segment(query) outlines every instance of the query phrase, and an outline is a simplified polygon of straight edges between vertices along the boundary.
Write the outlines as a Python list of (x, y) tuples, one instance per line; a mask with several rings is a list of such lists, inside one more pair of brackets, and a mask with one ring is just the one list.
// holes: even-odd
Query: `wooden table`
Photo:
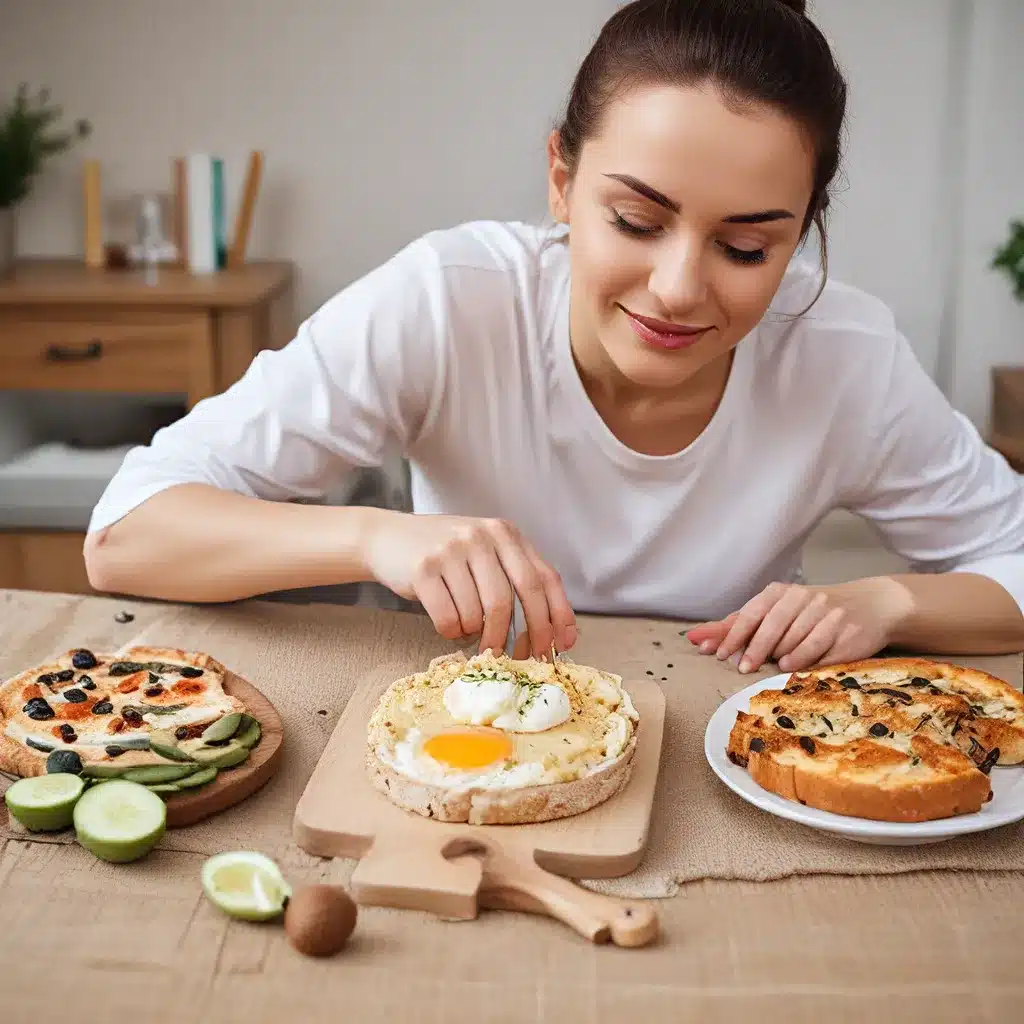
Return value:
[[(119, 1020), (247, 1022), (387, 1021), (438, 1024), (702, 1021), (813, 1022), (991, 1022), (1019, 1020), (1024, 989), (1019, 963), (1024, 927), (1020, 873), (965, 871), (890, 875), (789, 877), (775, 882), (702, 881), (684, 885), (677, 896), (657, 902), (664, 933), (658, 944), (638, 951), (590, 945), (562, 925), (541, 917), (498, 912), (456, 924), (409, 911), (362, 908), (354, 937), (341, 955), (319, 962), (293, 952), (278, 926), (231, 922), (203, 899), (196, 880), (213, 834), (216, 848), (251, 845), (250, 828), (277, 837), (278, 857), (292, 881), (346, 880), (351, 864), (315, 860), (289, 844), (291, 795), (301, 791), (308, 764), (313, 764), (344, 704), (348, 676), (379, 668), (385, 677), (413, 653), (442, 648), (419, 617), (372, 610), (250, 603), (205, 609), (0, 591), (0, 670), (8, 673), (28, 657), (65, 644), (192, 638), (221, 654), (237, 641), (231, 656), (246, 675), (292, 693), (309, 712), (286, 721), (285, 764), (280, 778), (204, 832), (176, 830), (154, 854), (132, 865), (104, 865), (73, 843), (28, 842), (0, 831), (0, 1018), (11, 1024), (69, 1016), (81, 1024)], [(685, 650), (675, 628), (635, 619), (582, 623), (581, 641), (640, 666), (630, 644), (672, 648), (680, 685), (701, 679), (736, 689), (732, 670)], [(128, 606), (137, 618), (128, 626), (114, 624), (114, 613)], [(678, 721), (665, 733), (670, 742), (681, 737)], [(1009, 663), (1020, 686), (1020, 658)]]
[[(19, 262), (10, 276), (0, 281), (0, 389), (27, 391), (157, 394), (182, 394), (187, 408), (235, 383), (261, 349), (283, 346), (294, 334), (293, 266), (286, 261), (262, 261), (208, 275), (193, 275), (180, 268), (161, 268), (152, 280), (141, 270), (90, 269), (78, 260), (29, 259)], [(83, 532), (41, 530), (26, 522), (24, 529), (0, 530), (0, 586), (90, 593), (82, 556)]]

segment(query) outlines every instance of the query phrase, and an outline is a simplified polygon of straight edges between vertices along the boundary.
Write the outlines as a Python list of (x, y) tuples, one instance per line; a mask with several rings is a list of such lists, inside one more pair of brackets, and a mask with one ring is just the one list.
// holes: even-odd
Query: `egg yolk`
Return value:
[(510, 738), (498, 730), (476, 729), (472, 730), (454, 730), (438, 733), (425, 741), (423, 749), (430, 757), (451, 767), (459, 769), (470, 769), (482, 767), (507, 758), (512, 755), (513, 749)]

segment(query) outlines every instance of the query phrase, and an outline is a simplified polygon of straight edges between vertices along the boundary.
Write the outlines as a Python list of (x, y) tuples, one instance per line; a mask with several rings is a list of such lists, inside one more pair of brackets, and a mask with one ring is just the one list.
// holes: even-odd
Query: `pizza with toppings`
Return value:
[(739, 712), (728, 742), (727, 755), (732, 762), (746, 768), (759, 785), (790, 800), (835, 813), (872, 819), (906, 822), (925, 821), (978, 811), (992, 796), (990, 773), (994, 766), (1024, 764), (1024, 694), (994, 676), (961, 666), (907, 658), (878, 658), (790, 674), (784, 688), (760, 691), (751, 698), (748, 712)]
[(240, 764), (260, 738), (260, 725), (239, 699), (225, 691), (226, 668), (206, 653), (139, 645), (110, 655), (85, 649), (70, 650), (46, 664), (29, 669), (0, 684), (0, 770), (25, 778), (59, 770), (71, 771), (93, 779), (128, 777), (131, 781), (148, 782), (166, 794), (214, 780), (217, 770)]

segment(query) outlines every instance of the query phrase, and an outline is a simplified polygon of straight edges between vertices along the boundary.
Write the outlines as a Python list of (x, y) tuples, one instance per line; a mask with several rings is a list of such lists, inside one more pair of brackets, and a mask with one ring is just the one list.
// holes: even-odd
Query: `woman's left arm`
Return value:
[(858, 425), (872, 424), (878, 433), (859, 449), (865, 454), (855, 460), (841, 504), (874, 524), (886, 546), (909, 560), (911, 572), (819, 587), (774, 582), (726, 619), (696, 627), (686, 635), (702, 652), (728, 658), (741, 652), (740, 671), (753, 671), (773, 659), (784, 672), (871, 657), (887, 646), (938, 654), (980, 655), (1024, 651), (1024, 481), (1000, 455), (985, 445), (974, 426), (950, 404), (922, 368), (906, 340), (897, 334), (871, 415)]

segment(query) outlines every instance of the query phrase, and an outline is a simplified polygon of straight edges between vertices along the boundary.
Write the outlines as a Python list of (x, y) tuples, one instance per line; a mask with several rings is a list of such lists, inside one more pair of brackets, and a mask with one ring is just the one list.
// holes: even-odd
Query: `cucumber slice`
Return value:
[(261, 737), (261, 725), (256, 719), (250, 719), (249, 724), (245, 725), (234, 737), (234, 742), (247, 749), (252, 749), (257, 745)]
[(252, 921), (266, 921), (280, 915), (292, 891), (274, 861), (262, 854), (252, 851), (233, 851), (219, 854), (208, 859), (202, 867), (201, 878), (204, 890), (213, 903), (231, 916)]
[(176, 782), (175, 785), (179, 790), (184, 790), (197, 787), (202, 786), (214, 780), (218, 773), (218, 769), (213, 766), (206, 766), (191, 775)]
[(191, 774), (198, 768), (194, 765), (169, 765), (151, 765), (137, 766), (126, 771), (123, 776), (124, 780), (146, 784), (155, 784), (172, 782)]
[(132, 767), (128, 765), (117, 766), (117, 765), (88, 763), (83, 766), (82, 773), (84, 776), (96, 779), (110, 779), (122, 777)]
[(79, 843), (100, 859), (116, 863), (132, 861), (143, 857), (154, 848), (166, 829), (166, 807), (161, 797), (140, 784), (121, 779), (113, 779), (89, 788), (75, 805), (73, 819)]
[(21, 779), (8, 788), (5, 795), (5, 802), (11, 815), (30, 831), (57, 831), (72, 825), (74, 809), (85, 788), (84, 781), (77, 775), (66, 773), (53, 773)]

